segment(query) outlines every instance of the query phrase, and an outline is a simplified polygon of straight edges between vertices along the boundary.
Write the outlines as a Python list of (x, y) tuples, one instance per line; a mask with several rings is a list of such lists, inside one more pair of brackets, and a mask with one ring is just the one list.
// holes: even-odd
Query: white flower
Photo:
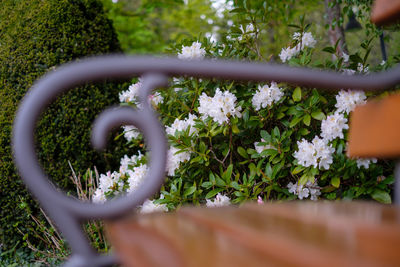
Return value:
[(176, 153), (180, 150), (176, 148), (172, 146), (171, 146), (167, 153), (167, 161), (166, 170), (168, 174), (168, 176), (174, 176), (175, 174), (175, 170), (179, 168), (181, 162), (184, 162), (190, 159), (191, 153), (187, 151)]
[(120, 163), (120, 172), (121, 174), (125, 174), (127, 172), (129, 165), (134, 166), (132, 165), (136, 165), (138, 160), (140, 160), (143, 156), (139, 150), (139, 154), (138, 155), (134, 155), (130, 158), (126, 155), (125, 154), (123, 158), (121, 158)]
[(344, 129), (348, 129), (347, 120), (342, 113), (340, 113), (336, 112), (335, 114), (331, 115), (329, 115), (326, 119), (322, 121), (321, 126), (321, 135), (325, 140), (330, 141), (338, 137), (342, 139), (344, 138), (343, 131)]
[[(138, 100), (139, 95), (139, 91), (142, 85), (142, 81), (140, 78), (138, 82), (130, 85), (127, 91), (121, 92), (119, 95), (120, 102), (123, 102), (135, 104), (138, 108), (142, 108)], [(161, 103), (163, 103), (163, 98), (159, 92), (154, 93), (156, 94), (149, 95), (149, 102), (156, 106)]]
[(202, 48), (201, 47), (201, 43), (197, 42), (193, 42), (191, 46), (182, 46), (182, 52), (177, 54), (179, 59), (188, 60), (197, 59), (195, 60), (203, 59), (205, 55), (206, 51)]
[(127, 140), (129, 142), (133, 139), (137, 139), (140, 134), (140, 133), (136, 127), (134, 126), (124, 126), (122, 127), (124, 131), (124, 136)]
[[(301, 49), (299, 50), (303, 50), (306, 47), (311, 47), (311, 48), (315, 47), (316, 41), (312, 35), (312, 33), (310, 32), (303, 32), (303, 34), (302, 34), (299, 32), (295, 32), (293, 35), (293, 39), (299, 41), (300, 44), (301, 42)], [(301, 36), (301, 41), (300, 39)]]
[(343, 69), (342, 72), (343, 70), (343, 74), (348, 75), (354, 75), (355, 73), (355, 71), (351, 69)]
[(316, 200), (317, 200), (319, 195), (321, 195), (320, 189), (315, 180), (313, 184), (309, 181), (304, 185), (299, 185), (297, 181), (294, 185), (291, 181), (287, 186), (289, 190), (289, 192), (294, 194), (298, 196), (299, 199), (308, 198), (310, 195), (310, 199), (315, 201)]
[(383, 61), (379, 64), (382, 66), (383, 66), (387, 63), (386, 62), (385, 60), (381, 60)]
[(366, 158), (364, 159), (356, 159), (357, 165), (358, 168), (365, 167), (363, 168), (368, 169), (371, 162), (376, 164), (377, 160), (376, 158)]
[(349, 55), (343, 52), (342, 54), (343, 60), (343, 62), (348, 62), (349, 60)]
[(142, 182), (147, 174), (148, 168), (146, 164), (140, 164), (139, 166), (135, 167), (131, 170), (127, 170), (128, 179), (128, 183), (129, 187), (127, 191), (130, 193), (136, 190)]
[(212, 98), (203, 93), (202, 94), (199, 99), (200, 105), (198, 111), (202, 116), (203, 120), (210, 116), (214, 121), (219, 123), (221, 126), (224, 122), (228, 122), (230, 116), (235, 117), (241, 117), (241, 106), (236, 107), (236, 96), (228, 91), (221, 92), (218, 87), (215, 94)]
[(284, 62), (288, 61), (293, 57), (297, 55), (300, 52), (296, 47), (292, 48), (288, 47), (286, 48), (282, 48), (281, 52), (280, 52), (279, 56), (282, 62)]
[(214, 199), (215, 200), (211, 200), (207, 199), (206, 202), (206, 206), (209, 207), (218, 207), (230, 205), (230, 199), (229, 197), (225, 195), (221, 195), (219, 192)]
[(137, 104), (137, 98), (139, 94), (139, 90), (142, 85), (141, 81), (138, 82), (133, 84), (129, 86), (128, 90), (121, 93), (119, 95), (120, 102), (131, 102)]
[(315, 47), (316, 41), (312, 35), (311, 32), (303, 32), (303, 35), (299, 32), (295, 32), (293, 35), (293, 39), (298, 41), (298, 43), (295, 47), (291, 48), (290, 47), (284, 48), (283, 47), (279, 56), (282, 62), (285, 62), (289, 60), (293, 57), (295, 56), (302, 50), (306, 47), (310, 47), (311, 48)]
[(99, 182), (98, 189), (100, 189), (103, 193), (107, 193), (113, 191), (113, 190), (117, 192), (121, 189), (122, 189), (123, 184), (119, 179), (121, 175), (120, 173), (116, 172), (110, 173), (112, 172), (107, 172), (106, 174), (107, 175), (101, 174), (99, 178)]
[(301, 42), (302, 46), (301, 48), (303, 51), (304, 47), (308, 47), (312, 48), (315, 47), (316, 43), (316, 41), (312, 35), (311, 32), (304, 32), (302, 36), (302, 40)]
[(159, 92), (154, 93), (156, 94), (149, 95), (149, 99), (154, 106), (158, 106), (158, 104), (163, 103), (163, 98)]
[(252, 99), (252, 104), (254, 108), (258, 111), (261, 107), (264, 108), (268, 106), (270, 106), (274, 103), (278, 102), (283, 96), (284, 94), (282, 91), (275, 82), (271, 82), (271, 86), (265, 85), (263, 86), (259, 85), (257, 90)]
[(168, 210), (166, 204), (158, 204), (154, 203), (154, 200), (149, 200), (147, 199), (140, 208), (140, 213), (144, 214), (148, 213), (159, 212), (167, 212)]
[(265, 142), (265, 141), (262, 137), (261, 142), (256, 142), (254, 143), (255, 149), (259, 154), (263, 152), (264, 150), (268, 149), (272, 149), (276, 150), (277, 149), (273, 146), (268, 144), (266, 145), (259, 145), (259, 143), (261, 143)]
[(298, 149), (299, 150), (294, 152), (294, 156), (297, 160), (299, 164), (305, 167), (313, 166), (316, 167), (318, 163), (317, 164), (317, 159), (314, 154), (315, 154), (315, 152), (313, 144), (304, 139), (301, 140), (303, 141), (297, 141)]
[[(244, 29), (243, 25), (240, 25), (240, 30), (241, 30), (243, 35), (247, 35), (251, 37), (253, 37), (257, 34), (256, 33), (254, 29), (254, 25), (250, 23), (251, 24), (246, 25), (246, 29)], [(238, 37), (238, 40), (241, 41), (243, 39), (242, 35)]]
[(307, 188), (303, 188), (303, 187), (301, 184), (298, 189), (298, 197), (301, 201), (304, 198), (308, 198), (309, 194), (309, 189)]
[(175, 119), (174, 123), (170, 126), (166, 126), (166, 133), (170, 135), (175, 135), (177, 131), (178, 132), (185, 131), (190, 127), (189, 132), (190, 137), (193, 134), (197, 134), (198, 130), (194, 127), (195, 123), (195, 121), (193, 120), (197, 119), (197, 116), (192, 114), (189, 114), (188, 118), (187, 118), (183, 120)]
[(111, 172), (107, 172), (106, 175), (102, 174), (100, 175), (99, 180), (99, 188), (105, 193), (110, 192), (112, 187), (113, 187), (114, 183), (113, 177), (111, 176)]
[(315, 155), (316, 158), (319, 163), (318, 165), (319, 169), (323, 168), (327, 170), (329, 169), (330, 164), (334, 163), (333, 162), (332, 154), (334, 153), (335, 149), (330, 145), (328, 145), (327, 141), (316, 136), (313, 140), (312, 142), (314, 147)]
[(360, 73), (368, 74), (369, 72), (369, 67), (365, 66), (361, 63), (358, 63), (357, 67), (357, 71)]
[(335, 105), (336, 109), (337, 107), (337, 112), (341, 112), (348, 113), (352, 111), (357, 105), (364, 104), (366, 101), (366, 97), (364, 92), (362, 91), (348, 90), (349, 91), (342, 90), (336, 95), (336, 99), (337, 103)]
[(298, 146), (298, 151), (294, 151), (294, 156), (297, 160), (299, 164), (305, 167), (310, 167), (310, 166), (328, 169), (330, 165), (333, 161), (332, 156), (334, 149), (332, 146), (327, 144), (327, 141), (316, 136), (311, 143), (303, 139), (297, 142)]
[(104, 192), (104, 191), (99, 188), (98, 187), (92, 197), (92, 200), (94, 203), (101, 204), (106, 202), (106, 198)]
[(319, 195), (321, 195), (321, 190), (320, 192), (321, 187), (318, 186), (316, 182), (316, 180), (314, 180), (314, 183), (312, 183), (309, 181), (308, 180), (305, 186), (307, 186), (309, 190), (310, 195), (310, 199), (315, 201), (316, 200), (317, 200)]

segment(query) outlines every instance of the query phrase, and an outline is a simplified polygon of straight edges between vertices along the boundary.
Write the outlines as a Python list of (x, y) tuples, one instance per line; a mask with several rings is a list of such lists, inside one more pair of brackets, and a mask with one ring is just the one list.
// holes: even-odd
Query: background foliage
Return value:
[[(39, 211), (26, 190), (13, 165), (10, 141), (13, 118), (19, 102), (35, 80), (58, 65), (68, 61), (86, 56), (121, 51), (112, 23), (105, 15), (101, 3), (93, 0), (72, 0), (24, 1), (8, 0), (1, 1), (0, 16), (0, 123), (1, 127), (0, 138), (0, 233), (2, 246), (7, 249), (23, 245), (22, 235), (18, 231), (31, 235), (35, 229), (35, 225), (21, 206), (30, 208), (35, 215)], [(36, 134), (38, 155), (45, 170), (62, 189), (73, 188), (69, 178), (71, 172), (68, 161), (77, 169), (84, 169), (88, 166), (96, 165), (105, 168), (115, 166), (114, 156), (120, 154), (121, 147), (110, 145), (109, 154), (101, 155), (91, 149), (89, 145), (91, 124), (96, 115), (107, 106), (118, 101), (118, 93), (122, 87), (115, 83), (104, 83), (95, 85), (88, 85), (72, 90), (49, 107), (39, 124)]]

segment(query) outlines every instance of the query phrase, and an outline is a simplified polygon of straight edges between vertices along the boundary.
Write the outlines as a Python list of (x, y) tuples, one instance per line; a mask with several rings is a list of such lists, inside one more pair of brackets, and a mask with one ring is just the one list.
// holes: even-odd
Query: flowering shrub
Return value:
[[(373, 199), (385, 203), (391, 203), (390, 186), (393, 182), (393, 169), (390, 163), (373, 159), (351, 159), (346, 156), (346, 147), (349, 115), (356, 106), (365, 103), (367, 96), (363, 91), (352, 91), (345, 88), (336, 93), (291, 86), (283, 83), (261, 83), (204, 80), (190, 77), (177, 77), (172, 80), (172, 87), (154, 93), (149, 100), (160, 115), (169, 141), (168, 159), (166, 169), (167, 176), (160, 197), (144, 202), (142, 212), (172, 210), (185, 203), (202, 204), (212, 207), (255, 200), (259, 203), (272, 200), (310, 199)], [(344, 75), (365, 74), (370, 70), (366, 63), (368, 55), (368, 45), (364, 46), (364, 59), (358, 53), (351, 55), (336, 55), (336, 47), (323, 48), (329, 57), (324, 64), (312, 65), (312, 56), (316, 49), (317, 40), (310, 31), (299, 30), (293, 34), (292, 43), (279, 54), (280, 60), (290, 65), (321, 67), (338, 71)], [(130, 145), (139, 154), (122, 158), (119, 172), (102, 174), (93, 201), (99, 203), (125, 192), (134, 194), (146, 174), (147, 168), (147, 157), (141, 135), (134, 127), (125, 126), (125, 136)], [(231, 58), (258, 59), (257, 50), (251, 48), (257, 35), (249, 33), (258, 31), (257, 25), (240, 25), (242, 35), (232, 34), (221, 42), (213, 43), (204, 38), (200, 44), (198, 40), (175, 46), (172, 50), (181, 60), (199, 60), (205, 57), (214, 58)], [(141, 84), (139, 79), (128, 90), (120, 94), (121, 102), (138, 108), (136, 97)], [(378, 71), (386, 66), (377, 66)], [(301, 24), (298, 29), (306, 29)]]

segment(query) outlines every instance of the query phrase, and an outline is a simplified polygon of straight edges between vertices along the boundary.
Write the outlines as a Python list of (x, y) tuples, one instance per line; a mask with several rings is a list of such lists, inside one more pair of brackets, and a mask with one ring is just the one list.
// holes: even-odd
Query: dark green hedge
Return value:
[[(25, 188), (16, 172), (12, 159), (10, 144), (13, 118), (19, 102), (35, 80), (59, 64), (81, 57), (120, 51), (115, 31), (104, 13), (102, 5), (96, 0), (1, 0), (0, 5), (0, 229), (1, 243), (10, 248), (23, 238), (17, 231), (17, 227), (23, 232), (32, 233), (33, 226), (26, 213), (20, 206), (21, 200), (25, 201), (33, 212), (37, 211), (37, 207)], [(105, 107), (118, 102), (118, 96), (121, 86), (116, 83), (102, 83), (74, 89), (58, 100), (45, 112), (37, 130), (37, 153), (46, 172), (62, 187), (66, 189), (71, 188), (68, 177), (71, 173), (68, 163), (68, 159), (76, 171), (82, 171), (95, 165), (102, 170), (115, 167), (122, 153), (117, 144), (110, 145), (108, 153), (99, 154), (90, 147), (90, 129), (94, 119)]]

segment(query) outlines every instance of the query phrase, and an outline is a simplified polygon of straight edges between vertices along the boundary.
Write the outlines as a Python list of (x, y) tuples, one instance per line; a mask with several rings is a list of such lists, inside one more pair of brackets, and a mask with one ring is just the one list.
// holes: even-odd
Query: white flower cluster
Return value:
[(134, 139), (137, 139), (139, 137), (140, 133), (138, 129), (135, 126), (129, 125), (122, 127), (124, 131), (124, 136), (127, 140), (129, 142)]
[(229, 197), (225, 195), (221, 195), (219, 192), (214, 199), (215, 200), (211, 200), (207, 199), (206, 202), (206, 206), (209, 207), (219, 207), (226, 206), (230, 205), (230, 199)]
[(317, 200), (319, 195), (321, 195), (320, 187), (315, 183), (317, 182), (312, 183), (309, 181), (304, 185), (298, 185), (298, 183), (293, 184), (291, 181), (287, 186), (289, 188), (289, 192), (294, 194), (298, 196), (299, 199), (307, 198), (310, 196), (311, 201), (312, 200)]
[(100, 175), (98, 187), (93, 195), (92, 200), (95, 203), (103, 203), (107, 200), (106, 195), (110, 193), (118, 194), (123, 192), (125, 187), (128, 193), (132, 192), (137, 189), (137, 188), (143, 180), (147, 172), (147, 164), (137, 163), (143, 157), (139, 152), (139, 155), (135, 155), (130, 158), (126, 155), (121, 159), (120, 168), (119, 172), (109, 172)]
[[(139, 82), (133, 84), (129, 86), (128, 90), (125, 91), (120, 93), (119, 96), (120, 102), (131, 103), (135, 105), (139, 108), (141, 108), (141, 106), (138, 100), (140, 87), (142, 86), (142, 82), (140, 79)], [(140, 134), (140, 133), (136, 127), (132, 126), (123, 126), (124, 132), (124, 136), (127, 140), (129, 142), (133, 139), (137, 139)], [(157, 106), (162, 103), (163, 103), (163, 98), (159, 92), (157, 92), (149, 96), (149, 101), (153, 106)]]
[[(175, 148), (176, 147), (171, 146), (167, 154), (167, 163), (166, 170), (169, 176), (175, 176), (175, 170), (178, 169), (181, 163), (189, 160), (191, 156), (191, 152), (187, 151), (179, 152), (178, 154), (179, 149)], [(170, 126), (166, 126), (166, 133), (170, 135), (174, 135), (178, 132), (181, 132), (189, 130), (189, 135), (193, 137), (193, 136), (197, 136), (198, 130), (194, 127), (197, 116), (190, 113), (187, 118), (182, 120), (175, 119), (174, 123)]]
[(328, 170), (330, 165), (333, 162), (332, 155), (335, 150), (330, 144), (329, 146), (327, 141), (316, 136), (311, 143), (303, 138), (302, 141), (297, 142), (299, 150), (294, 152), (294, 156), (297, 160), (299, 164), (305, 167), (310, 167), (310, 166), (322, 168)]
[[(149, 200), (147, 199), (140, 208), (140, 213), (144, 214), (156, 212), (167, 212), (168, 210), (166, 204), (159, 204), (155, 203), (154, 204), (155, 200)], [(161, 193), (160, 199), (163, 199), (164, 197)]]
[(289, 60), (293, 57), (297, 55), (302, 50), (306, 47), (310, 47), (311, 48), (315, 47), (316, 41), (312, 35), (311, 32), (303, 32), (302, 35), (299, 31), (293, 34), (293, 39), (298, 41), (298, 44), (292, 48), (290, 47), (284, 48), (283, 47), (279, 56), (282, 62), (285, 62)]
[(191, 152), (187, 151), (180, 152), (180, 150), (172, 146), (171, 146), (167, 153), (167, 161), (166, 170), (168, 174), (168, 176), (174, 176), (175, 174), (175, 170), (179, 168), (180, 164), (181, 163), (189, 160), (191, 156)]
[(200, 105), (198, 108), (198, 112), (202, 115), (203, 120), (210, 116), (214, 121), (219, 123), (221, 126), (224, 122), (228, 122), (230, 116), (235, 117), (241, 117), (241, 107), (239, 106), (236, 107), (236, 100), (237, 100), (236, 96), (228, 91), (221, 92), (218, 87), (214, 96), (215, 97), (209, 97), (203, 92), (199, 99)]
[(130, 193), (135, 191), (143, 181), (147, 173), (148, 169), (148, 168), (146, 164), (140, 164), (139, 166), (135, 167), (132, 168), (132, 170), (128, 170), (127, 173), (126, 173), (129, 178), (128, 177), (128, 182), (129, 188), (126, 190)]
[(265, 143), (265, 140), (262, 138), (260, 142), (256, 142), (254, 143), (255, 149), (259, 154), (263, 152), (264, 150), (268, 149), (272, 149), (276, 150), (277, 149), (273, 146), (269, 144), (264, 145), (260, 145), (260, 143)]
[(271, 82), (271, 86), (266, 85), (262, 86), (259, 85), (257, 90), (252, 99), (252, 104), (256, 111), (260, 110), (261, 107), (266, 108), (267, 106), (271, 106), (272, 104), (277, 102), (282, 98), (284, 94), (282, 91), (275, 82)]
[[(140, 79), (139, 82), (133, 84), (129, 86), (128, 90), (121, 92), (119, 95), (120, 102), (123, 102), (135, 104), (138, 108), (140, 108), (140, 104), (138, 100), (139, 95), (139, 91), (142, 85), (142, 81)], [(152, 105), (157, 106), (162, 103), (163, 103), (163, 98), (159, 92), (157, 92), (149, 96), (149, 101)]]
[(368, 169), (371, 162), (374, 163), (378, 162), (376, 158), (364, 158), (362, 159), (356, 159), (357, 166), (360, 170), (361, 167), (365, 167), (363, 168)]
[(238, 39), (240, 42), (243, 38), (243, 36), (248, 35), (250, 37), (254, 37), (256, 34), (254, 27), (254, 25), (250, 23), (251, 24), (246, 25), (246, 28), (244, 29), (243, 25), (240, 25), (240, 29), (242, 33), (242, 35), (238, 37)]
[(201, 47), (201, 43), (197, 42), (193, 42), (191, 46), (182, 46), (182, 50), (179, 54), (178, 52), (178, 57), (179, 59), (188, 60), (196, 60), (203, 59), (206, 53), (206, 51), (202, 48)]
[(176, 132), (181, 132), (186, 131), (189, 127), (189, 134), (190, 136), (197, 133), (197, 129), (194, 127), (197, 116), (192, 114), (189, 114), (188, 118), (182, 120), (176, 119), (175, 119), (174, 123), (170, 126), (166, 126), (166, 133), (173, 136), (174, 134), (175, 136)]
[(337, 107), (337, 112), (343, 112), (347, 114), (354, 110), (354, 109), (357, 105), (364, 104), (366, 101), (366, 97), (364, 92), (362, 91), (349, 90), (345, 91), (346, 90), (342, 90), (336, 95), (336, 99), (337, 103), (335, 105), (336, 109)]
[(293, 39), (298, 41), (300, 46), (300, 50), (302, 50), (306, 47), (314, 48), (316, 44), (316, 41), (312, 35), (311, 32), (303, 32), (302, 34), (299, 32), (297, 32), (293, 34)]
[(328, 141), (334, 140), (334, 139), (338, 137), (342, 139), (344, 138), (343, 131), (344, 129), (348, 129), (347, 118), (345, 118), (343, 114), (338, 112), (337, 112), (332, 115), (327, 116), (327, 118), (321, 122), (321, 137)]

